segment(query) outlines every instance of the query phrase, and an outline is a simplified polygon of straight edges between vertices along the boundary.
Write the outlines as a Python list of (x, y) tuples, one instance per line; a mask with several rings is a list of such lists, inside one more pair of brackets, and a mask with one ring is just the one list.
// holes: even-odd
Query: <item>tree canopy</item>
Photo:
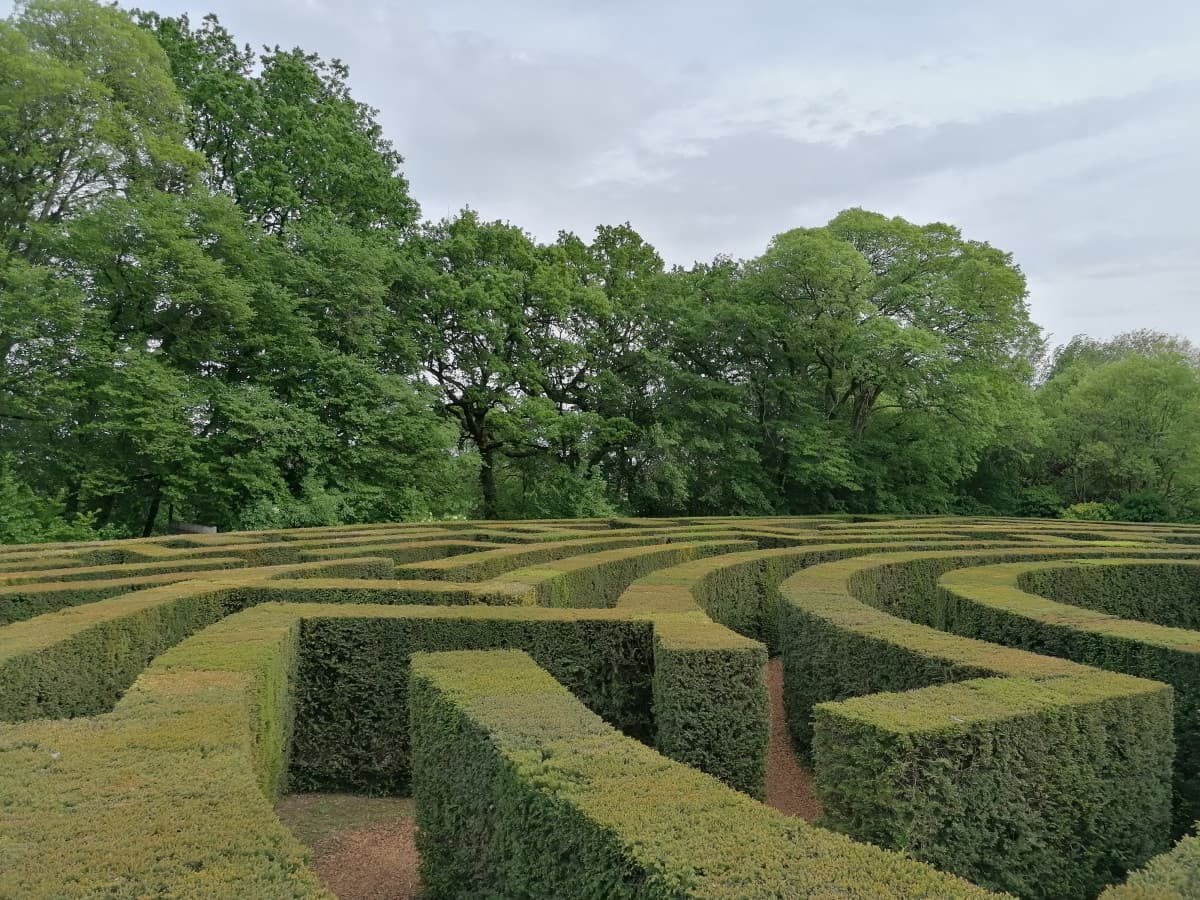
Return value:
[(550, 243), (469, 209), (440, 222), (422, 221), (396, 148), (385, 138), (374, 110), (353, 98), (347, 65), (295, 48), (241, 46), (219, 21), (124, 11), (87, 0), (27, 0), (0, 24), (0, 541), (154, 533), (176, 518), (230, 529), (445, 517), (958, 512), (1188, 519), (1200, 516), (1200, 354), (1186, 339), (1139, 331), (1104, 342), (1082, 336), (1049, 353), (1029, 315), (1025, 277), (1009, 254), (943, 223), (920, 224), (859, 209), (775, 236), (759, 256), (670, 267), (630, 223), (600, 224), (590, 236), (563, 232)]

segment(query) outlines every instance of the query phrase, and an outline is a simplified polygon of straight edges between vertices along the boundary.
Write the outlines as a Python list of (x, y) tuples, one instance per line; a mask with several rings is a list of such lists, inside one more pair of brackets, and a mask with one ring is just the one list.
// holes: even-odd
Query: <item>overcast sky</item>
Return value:
[(241, 42), (297, 45), (349, 64), (354, 95), (378, 108), (386, 132), (406, 158), (405, 171), (426, 217), (441, 218), (469, 204), (488, 218), (506, 218), (548, 241), (562, 228), (588, 236), (596, 224), (629, 221), (671, 262), (757, 255), (780, 230), (822, 224), (846, 206), (860, 206), (920, 222), (943, 220), (1012, 253), (1029, 278), (1033, 316), (1058, 343), (1081, 331), (1101, 338), (1140, 326), (1200, 337), (1200, 1), (1027, 0), (981, 3), (956, 0), (741, 1), (484, 0), (140, 0), (163, 14), (215, 12)]

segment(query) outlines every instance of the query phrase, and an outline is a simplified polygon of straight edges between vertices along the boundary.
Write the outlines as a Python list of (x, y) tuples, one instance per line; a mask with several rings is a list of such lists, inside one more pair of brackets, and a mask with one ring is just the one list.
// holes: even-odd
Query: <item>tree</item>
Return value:
[(451, 436), (415, 375), (415, 351), (410, 347), (398, 372), (394, 340), (384, 361), (385, 301), (400, 254), (400, 240), (417, 215), (393, 149), (382, 137), (372, 111), (349, 96), (346, 67), (297, 51), (270, 50), (259, 56), (238, 49), (214, 18), (194, 32), (185, 21), (143, 15), (143, 29), (118, 9), (75, 0), (36, 0), (0, 25), (4, 82), (0, 87), (0, 238), (0, 452), (10, 451), (12, 478), (70, 519), (82, 516), (126, 533), (151, 533), (170, 512), (226, 527), (265, 520), (264, 510), (279, 508), (282, 516), (351, 519), (435, 515), (443, 496), (459, 505)]
[(1024, 278), (1005, 253), (978, 242), (964, 240), (956, 229), (940, 224), (921, 226), (859, 210), (848, 210), (820, 229), (797, 229), (777, 236), (764, 255), (747, 263), (737, 280), (739, 307), (736, 342), (753, 417), (759, 423), (761, 456), (787, 510), (810, 511), (839, 507), (899, 511), (932, 511), (946, 506), (958, 482), (971, 474), (983, 451), (1027, 401), (1027, 385), (1040, 338), (1027, 313)]
[(298, 49), (264, 48), (262, 54), (238, 45), (212, 14), (194, 29), (187, 16), (174, 18), (143, 12), (138, 19), (163, 44), (179, 87), (189, 107), (188, 142), (208, 160), (210, 186), (232, 196), (248, 217), (269, 231), (279, 233), (310, 213), (336, 217), (357, 228), (406, 228), (414, 223), (419, 212), (400, 170), (403, 159), (381, 133), (376, 110), (353, 99), (348, 86), (349, 69), (339, 60), (327, 61)]
[(152, 38), (133, 26), (122, 12), (82, 0), (36, 0), (19, 4), (12, 19), (0, 21), (0, 445), (23, 441), (22, 431), (32, 427), (42, 441), (57, 404), (57, 388), (65, 374), (72, 342), (82, 315), (83, 296), (76, 286), (61, 279), (56, 262), (70, 252), (63, 239), (65, 224), (135, 184), (176, 185), (185, 182), (200, 162), (182, 146), (182, 105), (172, 83), (165, 55)]
[(513, 458), (550, 452), (560, 424), (554, 406), (537, 393), (547, 365), (568, 365), (574, 350), (554, 330), (569, 304), (570, 282), (565, 269), (517, 227), (498, 222), (484, 223), (469, 209), (454, 219), (427, 228), (409, 246), (408, 264), (393, 288), (392, 305), (398, 322), (415, 321), (422, 368), (439, 393), (442, 407), (479, 454), (482, 510), (487, 519), (498, 516), (497, 470), (499, 453)]
[(1165, 499), (1169, 506), (1180, 512), (1189, 510), (1200, 495), (1200, 448), (1195, 439), (1200, 427), (1200, 372), (1185, 345), (1173, 339), (1131, 345), (1124, 336), (1057, 367), (1057, 371), (1040, 389), (1037, 396), (1049, 423), (1045, 468), (1071, 502), (1120, 501), (1125, 495), (1149, 491)]

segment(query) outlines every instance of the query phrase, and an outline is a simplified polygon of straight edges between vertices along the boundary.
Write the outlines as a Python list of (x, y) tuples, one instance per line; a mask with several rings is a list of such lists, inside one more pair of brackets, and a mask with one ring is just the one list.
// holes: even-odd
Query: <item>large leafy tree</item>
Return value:
[(337, 60), (327, 61), (302, 50), (273, 47), (257, 53), (247, 46), (239, 46), (214, 16), (207, 16), (195, 27), (186, 15), (174, 18), (144, 12), (139, 20), (158, 38), (167, 53), (179, 88), (188, 105), (188, 142), (208, 160), (208, 183), (233, 197), (246, 215), (270, 231), (281, 232), (313, 210), (334, 216), (356, 227), (386, 228), (411, 226), (419, 212), (401, 172), (402, 157), (383, 136), (374, 109), (353, 99), (349, 90), (347, 66)]
[(0, 186), (0, 312), (0, 436), (12, 476), (60, 501), (65, 516), (87, 515), (100, 525), (149, 534), (167, 511), (224, 526), (397, 517), (433, 514), (442, 495), (452, 494), (450, 435), (412, 375), (384, 370), (385, 297), (395, 274), (400, 240), (417, 215), (395, 153), (382, 137), (371, 110), (351, 99), (344, 67), (298, 51), (271, 50), (257, 57), (235, 47), (214, 19), (193, 31), (186, 21), (143, 16), (141, 29), (122, 11), (79, 0), (36, 0), (0, 25), (5, 77), (0, 90)]
[(557, 457), (571, 464), (585, 435), (601, 426), (599, 415), (581, 408), (570, 393), (584, 384), (584, 350), (575, 327), (579, 319), (594, 315), (606, 302), (603, 293), (579, 282), (569, 266), (563, 248), (540, 246), (517, 227), (499, 222), (484, 222), (471, 210), (427, 228), (408, 245), (408, 264), (393, 291), (393, 305), (398, 323), (415, 314), (420, 357), (426, 379), (438, 389), (443, 410), (460, 428), (463, 440), (479, 454), (481, 507), (485, 517), (496, 518), (500, 509), (499, 471), (505, 460)]
[(1028, 382), (1039, 345), (1038, 331), (1028, 318), (1023, 277), (1008, 255), (982, 243), (964, 240), (955, 228), (938, 224), (924, 226), (851, 209), (821, 228), (792, 230), (776, 237), (763, 255), (743, 264), (727, 263), (673, 275), (687, 286), (671, 318), (678, 379), (702, 379), (685, 393), (691, 404), (702, 389), (711, 397), (683, 418), (724, 423), (720, 429), (691, 427), (709, 457), (713, 439), (740, 463), (739, 474), (721, 480), (737, 492), (720, 500), (725, 508), (752, 511), (812, 512), (830, 509), (932, 511), (948, 507), (958, 483), (973, 472), (983, 452), (1028, 405)]
[(1051, 376), (1038, 390), (1038, 400), (1050, 426), (1042, 460), (1047, 478), (1067, 502), (1118, 502), (1130, 494), (1152, 494), (1177, 515), (1189, 515), (1200, 499), (1200, 446), (1195, 439), (1200, 428), (1200, 359), (1194, 347), (1181, 339), (1148, 332), (1134, 332), (1103, 342), (1078, 337), (1056, 353)]
[(77, 251), (77, 227), (109, 204), (142, 192), (181, 190), (197, 172), (201, 160), (183, 145), (183, 107), (173, 85), (166, 57), (153, 38), (135, 27), (123, 12), (81, 0), (35, 0), (19, 4), (12, 19), (0, 22), (0, 268), (0, 449), (8, 448), (16, 470), (36, 481), (60, 471), (62, 458), (51, 451), (77, 426), (79, 362), (94, 307), (90, 284), (63, 277)]

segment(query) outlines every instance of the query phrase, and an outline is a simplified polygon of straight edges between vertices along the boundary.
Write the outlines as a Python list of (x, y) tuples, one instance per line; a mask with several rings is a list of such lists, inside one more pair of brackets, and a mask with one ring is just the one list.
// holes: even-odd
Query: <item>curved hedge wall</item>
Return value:
[[(1001, 890), (1023, 897), (1190, 897), (1197, 882), (1196, 838), (1170, 845), (1189, 822), (1195, 740), (1190, 585), (1200, 566), (1200, 528), (978, 519), (805, 518), (395, 524), (0, 549), (0, 897), (328, 897), (270, 804), (283, 791), (316, 788), (417, 796), (425, 879), (432, 897), (982, 897)], [(770, 654), (782, 655), (789, 724), (799, 749), (810, 757), (825, 814), (818, 828), (762, 806), (770, 725), (764, 672)]]

